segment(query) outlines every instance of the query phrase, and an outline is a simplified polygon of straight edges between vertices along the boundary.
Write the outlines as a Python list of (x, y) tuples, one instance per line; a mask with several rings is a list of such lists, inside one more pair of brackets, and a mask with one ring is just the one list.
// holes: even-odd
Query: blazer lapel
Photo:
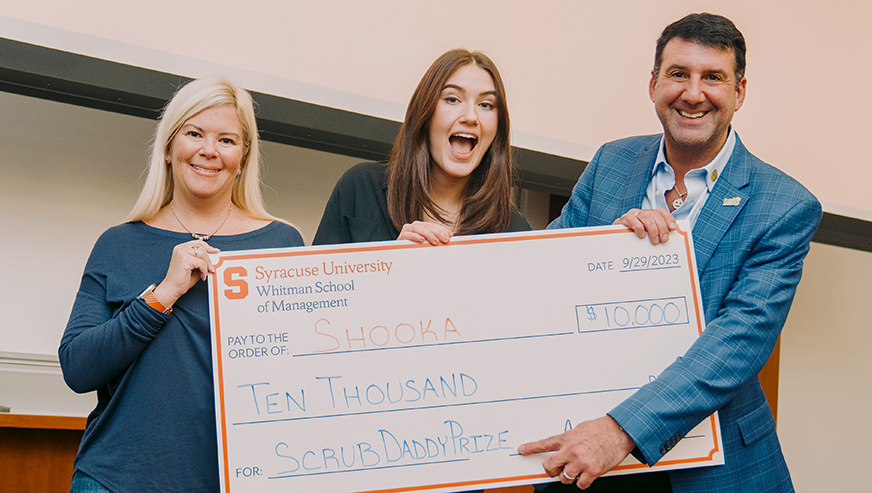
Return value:
[(624, 194), (620, 201), (616, 201), (619, 205), (616, 218), (632, 208), (640, 208), (644, 199), (654, 163), (658, 155), (660, 138), (658, 137), (639, 153), (638, 157), (634, 161), (640, 163), (641, 165), (630, 167), (626, 182), (627, 184), (624, 190)]
[(737, 136), (735, 148), (730, 160), (724, 169), (723, 175), (712, 190), (697, 219), (692, 231), (698, 272), (701, 276), (715, 249), (726, 232), (744, 207), (749, 197), (747, 188), (749, 181), (748, 152)]

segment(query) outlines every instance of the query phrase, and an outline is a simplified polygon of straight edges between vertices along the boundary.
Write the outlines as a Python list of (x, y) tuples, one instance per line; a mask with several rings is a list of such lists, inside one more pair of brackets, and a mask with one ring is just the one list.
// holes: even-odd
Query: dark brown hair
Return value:
[(656, 78), (659, 74), (662, 62), (662, 54), (669, 41), (676, 38), (710, 47), (716, 47), (733, 53), (735, 61), (735, 80), (737, 90), (744, 77), (746, 66), (746, 45), (744, 37), (731, 20), (717, 14), (703, 13), (688, 14), (687, 16), (667, 26), (661, 34), (656, 44), (653, 72)]
[(513, 162), (509, 139), (510, 127), (505, 88), (495, 64), (484, 54), (457, 48), (441, 55), (430, 67), (422, 78), (412, 96), (402, 126), (393, 146), (387, 169), (388, 180), (387, 191), (388, 212), (398, 231), (405, 224), (421, 219), (427, 215), (443, 221), (443, 213), (430, 197), (430, 173), (432, 162), (429, 146), (429, 126), (445, 84), (454, 72), (461, 67), (473, 64), (487, 71), (492, 77), (496, 92), (496, 106), (498, 117), (496, 135), (481, 162), (471, 174), (467, 184), (455, 233), (460, 234), (471, 234), (507, 231), (512, 211)]

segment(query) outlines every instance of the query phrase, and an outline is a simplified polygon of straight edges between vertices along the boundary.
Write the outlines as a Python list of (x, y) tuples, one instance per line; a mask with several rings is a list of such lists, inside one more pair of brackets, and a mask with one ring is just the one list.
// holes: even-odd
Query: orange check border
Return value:
[[(220, 319), (218, 297), (218, 270), (226, 260), (244, 260), (266, 258), (297, 257), (339, 253), (397, 250), (433, 247), (427, 243), (419, 244), (404, 242), (378, 242), (374, 244), (359, 243), (339, 245), (314, 249), (301, 249), (294, 247), (278, 252), (257, 253), (252, 251), (236, 254), (232, 252), (221, 253), (218, 262), (214, 264), (215, 272), (209, 278), (213, 325), (215, 332), (215, 348), (217, 364), (213, 371), (217, 372), (218, 384), (216, 389), (220, 411), (220, 428), (222, 448), (219, 452), (223, 456), (224, 491), (230, 493), (230, 476), (224, 396)], [(481, 244), (561, 238), (633, 233), (629, 228), (576, 228), (570, 229), (459, 237), (453, 238), (451, 242), (435, 248), (453, 248)], [(439, 488), (500, 486), (506, 484), (516, 484), (527, 480), (548, 479), (547, 474), (541, 474), (480, 480), (368, 491), (359, 493), (395, 493), (411, 491), (425, 491)], [(695, 257), (689, 233), (679, 228), (674, 233), (682, 236), (687, 257), (687, 269), (694, 295), (694, 308), (699, 307)], [(664, 466), (698, 463), (711, 461), (719, 449), (718, 429), (715, 414), (708, 418), (715, 444), (707, 457), (699, 457), (657, 462)], [(614, 470), (633, 470), (649, 468), (644, 464), (618, 465)], [(700, 334), (704, 328), (699, 310), (695, 310)]]

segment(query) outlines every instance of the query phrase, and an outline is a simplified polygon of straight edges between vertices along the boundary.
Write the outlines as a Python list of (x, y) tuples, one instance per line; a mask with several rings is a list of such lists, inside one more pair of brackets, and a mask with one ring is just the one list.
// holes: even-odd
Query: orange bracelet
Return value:
[(152, 284), (137, 297), (144, 301), (152, 308), (162, 313), (167, 314), (172, 313), (172, 307), (165, 307), (155, 296), (153, 292), (156, 287), (156, 284)]

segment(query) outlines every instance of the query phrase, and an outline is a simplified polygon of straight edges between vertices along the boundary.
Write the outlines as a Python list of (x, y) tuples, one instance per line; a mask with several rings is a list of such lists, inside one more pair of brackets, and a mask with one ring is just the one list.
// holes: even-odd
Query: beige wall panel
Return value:
[[(156, 122), (149, 120), (0, 92), (0, 106), (3, 116), (0, 122), (0, 217), (0, 257), (4, 282), (0, 283), (0, 305), (5, 315), (0, 331), (0, 351), (46, 354), (55, 354), (77, 290), (84, 266), (94, 242), (104, 230), (121, 222), (136, 201), (143, 180), (148, 146)], [(310, 245), (328, 197), (338, 177), (358, 159), (271, 143), (263, 143), (265, 199), (269, 211), (296, 224)]]
[(872, 406), (872, 386), (868, 383), (872, 370), (872, 335), (869, 312), (872, 272), (872, 253), (813, 243), (795, 300), (782, 336), (778, 418), (778, 430), (782, 446), (798, 492), (838, 491), (843, 492), (867, 491), (866, 446), (872, 431), (869, 410)]
[(398, 0), (324, 1), (181, 2), (166, 0), (120, 3), (104, 0), (71, 3), (52, 0), (6, 3), (0, 22), (5, 36), (189, 76), (221, 71), (230, 72), (252, 89), (401, 120), (410, 93), (428, 64), (443, 51), (459, 46), (486, 51), (499, 63), (508, 86), (517, 144), (552, 153), (585, 159), (603, 142), (623, 136), (660, 131), (646, 91), (655, 38), (666, 24), (692, 11), (710, 10), (732, 17), (749, 41), (748, 99), (734, 121), (743, 140), (754, 153), (798, 178), (823, 200), (830, 211), (872, 218), (872, 204), (865, 189), (872, 180), (872, 167), (867, 162), (866, 136), (872, 134), (872, 98), (867, 91), (872, 69), (865, 54), (872, 52), (872, 39), (867, 32), (872, 22), (872, 3), (864, 1), (821, 2), (816, 0), (650, 1), (476, 1), (463, 4)]

